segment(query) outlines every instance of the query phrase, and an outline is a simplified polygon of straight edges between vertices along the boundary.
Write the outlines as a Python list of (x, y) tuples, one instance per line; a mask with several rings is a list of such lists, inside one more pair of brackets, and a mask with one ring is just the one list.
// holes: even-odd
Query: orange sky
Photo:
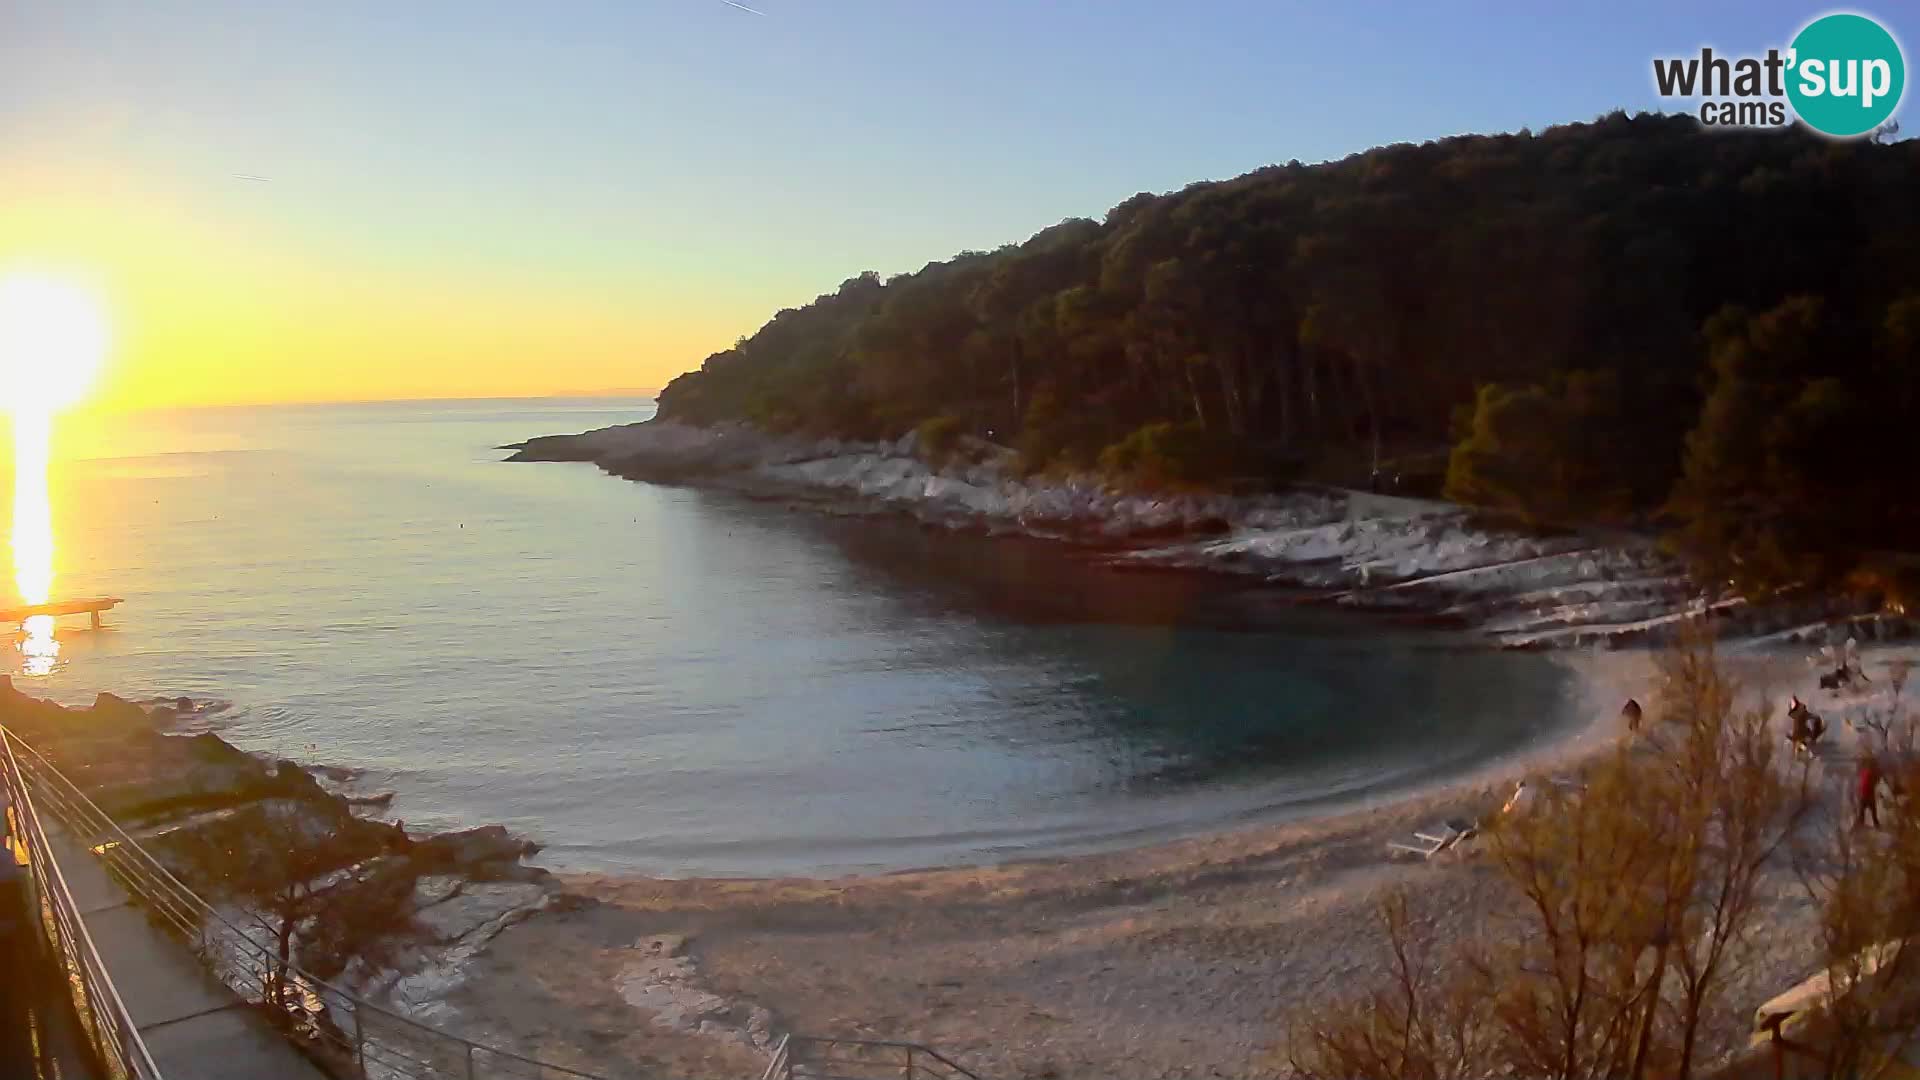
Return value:
[[(442, 6), (361, 2), (267, 5), (220, 0), (190, 5), (84, 0), (0, 9), (0, 273), (28, 268), (87, 281), (99, 294), (116, 339), (92, 405), (107, 408), (272, 402), (577, 394), (658, 387), (769, 320), (868, 269), (897, 274), (967, 247), (1004, 242), (1132, 193), (1134, 177), (1096, 163), (1049, 169), (1007, 146), (1000, 110), (929, 124), (929, 108), (875, 88), (916, 84), (974, 18), (956, 11), (939, 27), (921, 25), (890, 4), (762, 18), (711, 0), (646, 0), (588, 7), (561, 20), (527, 5)], [(857, 46), (847, 34), (865, 26), (898, 39), (884, 49)]]
[(1466, 131), (1507, 131), (1667, 103), (1655, 97), (1647, 57), (1682, 54), (1702, 41), (1749, 52), (1779, 44), (1816, 7), (1783, 1), (1738, 5), (1614, 4), (1556, 10), (1554, 20), (1464, 19), (1447, 4), (1393, 12), (1236, 2), (1205, 19), (1176, 4), (913, 4), (882, 0), (754, 0), (762, 16), (713, 0), (640, 0), (568, 6), (563, 19), (540, 5), (113, 0), (0, 3), (0, 271), (25, 261), (95, 280), (118, 337), (98, 399), (112, 406), (581, 393), (653, 387), (859, 272), (904, 273), (960, 251), (1017, 242), (1071, 215), (1097, 215), (1128, 197), (1289, 160), (1332, 160), (1363, 148)]
[[(16, 170), (0, 188), (0, 271), (46, 272), (83, 283), (97, 293), (112, 325), (113, 346), (93, 403), (104, 408), (416, 397), (540, 395), (657, 387), (739, 333), (740, 314), (680, 306), (676, 311), (647, 311), (648, 304), (566, 280), (546, 280), (533, 268), (435, 268), (317, 244), (272, 222), (225, 222), (189, 202), (88, 176), (40, 176), (37, 183)], [(259, 197), (236, 180), (227, 198)]]

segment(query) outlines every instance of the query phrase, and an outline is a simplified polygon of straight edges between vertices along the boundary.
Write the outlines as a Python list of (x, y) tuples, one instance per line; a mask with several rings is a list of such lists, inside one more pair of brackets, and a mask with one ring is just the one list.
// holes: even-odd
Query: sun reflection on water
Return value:
[[(54, 415), (80, 399), (92, 382), (108, 341), (105, 322), (92, 294), (65, 281), (33, 274), (12, 274), (0, 278), (0, 403), (10, 415), (13, 435), (13, 517), (10, 541), (16, 587), (21, 603), (30, 606), (51, 602), (55, 575), (55, 545), (49, 477)], [(57, 667), (60, 648), (50, 615), (33, 615), (22, 621), (18, 645), (23, 675), (50, 675)]]
[[(23, 604), (32, 605), (52, 600), (54, 546), (49, 479), (51, 419), (50, 412), (15, 409), (12, 418), (14, 441), (14, 477), (13, 522), (11, 542), (17, 592)], [(29, 616), (22, 625), (18, 647), (22, 655), (21, 673), (33, 677), (47, 676), (55, 670), (60, 650), (51, 615)]]
[(56, 669), (61, 646), (53, 633), (53, 617), (46, 615), (30, 616), (22, 625), (21, 637), (18, 647), (22, 654), (21, 673), (28, 677), (43, 677), (52, 674)]

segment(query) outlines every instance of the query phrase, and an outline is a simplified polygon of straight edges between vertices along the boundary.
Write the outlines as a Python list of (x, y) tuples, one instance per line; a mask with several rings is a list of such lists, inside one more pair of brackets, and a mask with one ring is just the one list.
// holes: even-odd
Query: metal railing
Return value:
[(8, 817), (6, 834), (28, 866), (33, 887), (34, 913), (54, 954), (52, 958), (70, 990), (81, 1033), (99, 1062), (115, 1080), (164, 1080), (118, 993), (79, 912), (65, 878), (55, 858), (32, 795), (13, 750), (14, 742), (10, 736), (0, 740), (0, 781), (4, 782)]
[[(108, 873), (147, 907), (161, 927), (190, 947), (217, 977), (245, 1000), (261, 1005), (275, 997), (268, 988), (280, 983), (293, 988), (293, 1004), (266, 1011), (289, 1037), (336, 1075), (358, 1075), (369, 1080), (608, 1080), (602, 1076), (479, 1043), (404, 1017), (290, 964), (280, 964), (272, 928), (252, 913), (218, 910), (181, 882), (37, 751), (1, 726), (10, 787), (33, 795), (57, 823), (100, 858)], [(137, 1046), (138, 1037), (129, 1024), (106, 1024), (122, 1042), (129, 1033)], [(85, 929), (74, 915), (70, 931), (84, 941)], [(56, 881), (59, 868), (37, 857), (36, 876), (43, 861)], [(44, 847), (44, 834), (35, 834), (36, 849)], [(142, 1080), (158, 1072), (129, 1072)], [(88, 941), (85, 953), (99, 966)]]
[(781, 1080), (789, 1075), (791, 1035), (782, 1035), (776, 1044), (767, 1067), (760, 1080)]
[(980, 1080), (976, 1075), (931, 1048), (915, 1043), (793, 1035), (782, 1039), (762, 1080)]

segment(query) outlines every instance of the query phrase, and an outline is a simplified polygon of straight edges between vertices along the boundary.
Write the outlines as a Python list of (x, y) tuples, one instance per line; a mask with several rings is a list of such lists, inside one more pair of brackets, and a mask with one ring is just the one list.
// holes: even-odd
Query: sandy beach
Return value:
[[(1390, 889), (1407, 888), (1419, 926), (1440, 938), (1480, 933), (1502, 890), (1492, 871), (1470, 855), (1426, 861), (1387, 858), (1385, 843), (1444, 817), (1492, 813), (1520, 778), (1570, 771), (1620, 737), (1616, 711), (1629, 694), (1647, 699), (1654, 680), (1653, 654), (1624, 652), (1567, 655), (1584, 680), (1584, 719), (1547, 745), (1439, 788), (1306, 822), (1256, 827), (1116, 854), (831, 880), (649, 880), (573, 877), (567, 886), (598, 903), (536, 917), (499, 937), (452, 1003), (489, 1034), (554, 1054), (588, 1046), (603, 1069), (609, 1061), (677, 1077), (734, 1077), (765, 1057), (751, 1046), (764, 1030), (913, 1040), (936, 1045), (985, 1077), (1262, 1077), (1286, 1073), (1288, 1018), (1306, 1006), (1366, 986), (1383, 968), (1375, 905)], [(1785, 868), (1769, 883), (1758, 952), (1731, 984), (1710, 1042), (1718, 1053), (1744, 1042), (1750, 1008), (1809, 974), (1818, 962), (1804, 899)], [(1780, 699), (1814, 681), (1805, 649), (1725, 652), (1753, 703)], [(1854, 758), (1853, 733), (1837, 721), (1813, 775), (1831, 812)], [(1829, 718), (1884, 703), (1884, 679), (1879, 693), (1823, 702)], [(1920, 653), (1905, 646), (1868, 651), (1869, 672)]]

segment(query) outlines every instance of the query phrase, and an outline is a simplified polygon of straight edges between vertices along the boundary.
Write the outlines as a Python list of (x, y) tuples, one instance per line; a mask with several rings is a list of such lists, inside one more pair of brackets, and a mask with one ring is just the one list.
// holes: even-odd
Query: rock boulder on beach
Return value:
[(422, 867), (473, 868), (492, 863), (517, 863), (521, 858), (538, 853), (539, 845), (524, 838), (515, 836), (502, 826), (488, 825), (471, 829), (437, 835), (418, 841), (413, 845), (412, 856)]

